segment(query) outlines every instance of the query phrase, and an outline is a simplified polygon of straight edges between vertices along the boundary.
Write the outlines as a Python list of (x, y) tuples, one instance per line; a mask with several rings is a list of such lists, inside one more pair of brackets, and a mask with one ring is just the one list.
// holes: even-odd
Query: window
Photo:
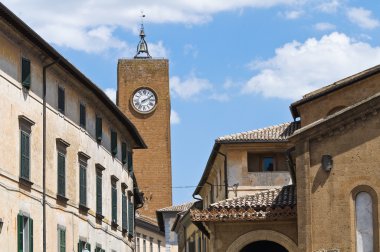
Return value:
[(29, 59), (23, 58), (22, 59), (22, 63), (21, 70), (22, 74), (21, 75), (21, 82), (23, 87), (27, 89), (30, 89), (31, 83), (31, 64)]
[(20, 135), (21, 136), (20, 147), (21, 151), (20, 152), (20, 177), (27, 180), (30, 180), (30, 133), (23, 130), (21, 130)]
[(102, 140), (102, 118), (98, 116), (96, 116), (96, 140), (99, 142), (103, 141)]
[(102, 216), (102, 175), (101, 171), (97, 170), (96, 175), (96, 214), (100, 216)]
[(136, 239), (136, 252), (140, 252), (140, 239), (138, 236)]
[(62, 113), (63, 115), (65, 112), (65, 91), (63, 87), (58, 86), (58, 111)]
[(122, 144), (122, 160), (121, 160), (123, 164), (126, 164), (127, 162), (127, 145), (124, 141)]
[(113, 176), (111, 179), (111, 186), (112, 184), (111, 191), (112, 209), (112, 221), (113, 223), (117, 223), (117, 190), (116, 183), (117, 179)]
[(86, 128), (86, 106), (84, 104), (80, 103), (80, 125), (82, 128)]
[(125, 193), (125, 188), (122, 192), (122, 230), (125, 231), (127, 230), (127, 216), (128, 218), (127, 209), (127, 197)]
[(91, 251), (91, 245), (85, 241), (81, 240), (79, 240), (78, 245), (78, 252), (82, 252), (84, 249), (88, 249), (86, 250)]
[(129, 236), (133, 236), (134, 232), (134, 208), (133, 204), (131, 200), (131, 198), (129, 198), (127, 202), (128, 210), (128, 229), (127, 231)]
[(355, 202), (356, 228), (356, 252), (370, 252), (374, 251), (374, 232), (373, 225), (374, 221), (373, 216), (373, 203), (372, 198), (370, 194), (366, 192), (360, 192), (356, 195)]
[(111, 130), (111, 152), (114, 157), (117, 153), (117, 133), (115, 131)]
[(153, 239), (154, 238), (150, 237), (150, 252), (153, 252)]
[(57, 191), (58, 195), (63, 196), (65, 196), (65, 164), (66, 158), (64, 153), (60, 152), (58, 152), (58, 159), (57, 163), (58, 171), (58, 178), (57, 187), (58, 185)]
[(158, 252), (161, 252), (161, 241), (160, 240), (156, 241), (158, 242)]
[(146, 237), (147, 236), (143, 235), (143, 252), (146, 252)]
[(22, 215), (24, 214), (19, 214), (17, 218), (18, 236), (18, 252), (33, 252), (33, 220), (29, 217)]
[(97, 245), (95, 249), (95, 252), (105, 252), (105, 250), (100, 247), (102, 246), (98, 245)]
[(66, 232), (65, 227), (63, 227), (59, 225), (58, 226), (58, 252), (66, 252)]
[(254, 153), (249, 153), (247, 154), (248, 164), (248, 172), (266, 172), (275, 171), (276, 169), (276, 159), (274, 155), (266, 155)]
[(86, 193), (87, 187), (87, 174), (86, 167), (88, 165), (83, 162), (80, 162), (80, 172), (79, 170), (80, 176), (79, 174), (80, 180), (79, 182), (80, 186), (80, 192), (79, 199), (80, 205), (85, 206), (87, 205), (87, 191)]
[(133, 154), (131, 150), (128, 150), (127, 153), (128, 159), (127, 163), (128, 161), (128, 170), (129, 172), (133, 172)]

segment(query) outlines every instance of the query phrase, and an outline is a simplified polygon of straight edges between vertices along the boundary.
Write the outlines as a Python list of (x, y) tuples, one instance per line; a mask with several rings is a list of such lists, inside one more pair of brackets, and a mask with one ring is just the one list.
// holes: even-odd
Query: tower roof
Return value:
[[(140, 36), (140, 40), (137, 46), (137, 52), (134, 58), (152, 58), (149, 53), (148, 48), (147, 41), (146, 43), (145, 38), (146, 34), (145, 36), (143, 21), (141, 23), (140, 33), (139, 36)], [(146, 15), (142, 15), (142, 18), (146, 17), (144, 16)]]

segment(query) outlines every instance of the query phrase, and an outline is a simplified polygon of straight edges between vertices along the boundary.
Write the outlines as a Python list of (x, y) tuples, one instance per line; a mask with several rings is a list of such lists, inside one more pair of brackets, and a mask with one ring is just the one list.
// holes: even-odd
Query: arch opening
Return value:
[(241, 248), (240, 252), (288, 252), (288, 250), (279, 244), (271, 241), (261, 240), (263, 241), (258, 241), (251, 243), (247, 245), (242, 249)]

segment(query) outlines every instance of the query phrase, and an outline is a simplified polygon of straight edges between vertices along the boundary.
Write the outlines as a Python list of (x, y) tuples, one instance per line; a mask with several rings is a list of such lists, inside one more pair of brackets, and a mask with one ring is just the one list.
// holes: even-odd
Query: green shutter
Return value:
[(96, 140), (100, 142), (102, 139), (102, 118), (100, 117), (96, 117)]
[(65, 252), (66, 250), (66, 231), (63, 229), (59, 229), (59, 243), (60, 241), (59, 248), (60, 248), (59, 252)]
[(17, 225), (18, 229), (17, 232), (18, 236), (17, 234), (18, 240), (18, 252), (23, 252), (23, 216), (19, 214), (17, 217)]
[(57, 190), (59, 195), (64, 196), (65, 196), (65, 155), (61, 153), (58, 153), (58, 190)]
[(111, 133), (111, 151), (112, 155), (116, 155), (117, 153), (117, 134), (116, 132), (112, 130)]
[(78, 244), (78, 252), (82, 252), (83, 248), (82, 241), (79, 241)]
[(20, 154), (20, 174), (24, 179), (25, 173), (25, 162), (24, 158), (25, 148), (25, 134), (22, 130), (20, 136), (20, 149), (21, 147)]
[(30, 149), (30, 142), (29, 144), (30, 139), (29, 135), (26, 132), (22, 131), (21, 132), (21, 139), (20, 148), (21, 146), (20, 155), (20, 164), (21, 172), (20, 170), (21, 177), (26, 179), (29, 180), (29, 169)]
[(80, 204), (84, 206), (86, 206), (86, 173), (86, 168), (82, 165), (80, 165)]
[(112, 184), (112, 221), (116, 223), (117, 221), (117, 192), (116, 185), (114, 184)]
[(90, 252), (91, 250), (91, 244), (87, 243), (86, 246), (86, 247)]
[(127, 145), (124, 141), (122, 144), (122, 163), (125, 164), (127, 163)]
[(122, 228), (123, 230), (127, 230), (127, 198), (124, 192), (122, 195)]
[(29, 218), (29, 242), (30, 248), (29, 252), (33, 252), (33, 219)]
[(65, 91), (62, 87), (58, 87), (58, 111), (59, 111), (64, 114), (65, 110)]
[(22, 67), (21, 65), (22, 71), (22, 77), (21, 81), (23, 86), (24, 87), (28, 89), (30, 88), (31, 84), (31, 67), (30, 60), (26, 59), (27, 58), (22, 58)]
[(131, 172), (133, 171), (133, 156), (132, 151), (128, 151), (128, 171)]
[(96, 178), (96, 211), (98, 214), (102, 214), (102, 178), (101, 174), (97, 173)]
[(86, 128), (86, 109), (85, 105), (81, 104), (80, 105), (80, 126), (84, 128)]
[(128, 235), (133, 236), (134, 230), (134, 212), (133, 205), (129, 199), (128, 201), (128, 228), (127, 232), (128, 230)]

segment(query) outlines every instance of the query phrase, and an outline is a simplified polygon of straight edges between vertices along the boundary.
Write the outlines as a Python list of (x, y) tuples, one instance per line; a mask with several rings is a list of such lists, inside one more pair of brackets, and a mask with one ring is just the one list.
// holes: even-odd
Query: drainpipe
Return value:
[(50, 67), (57, 63), (58, 63), (59, 59), (58, 59), (53, 62), (44, 66), (43, 67), (43, 193), (42, 197), (43, 213), (43, 252), (46, 252), (46, 70)]
[(226, 154), (223, 153), (219, 151), (216, 153), (219, 154), (223, 156), (224, 158), (224, 176), (225, 192), (225, 199), (228, 199), (228, 183), (227, 166), (227, 158)]

